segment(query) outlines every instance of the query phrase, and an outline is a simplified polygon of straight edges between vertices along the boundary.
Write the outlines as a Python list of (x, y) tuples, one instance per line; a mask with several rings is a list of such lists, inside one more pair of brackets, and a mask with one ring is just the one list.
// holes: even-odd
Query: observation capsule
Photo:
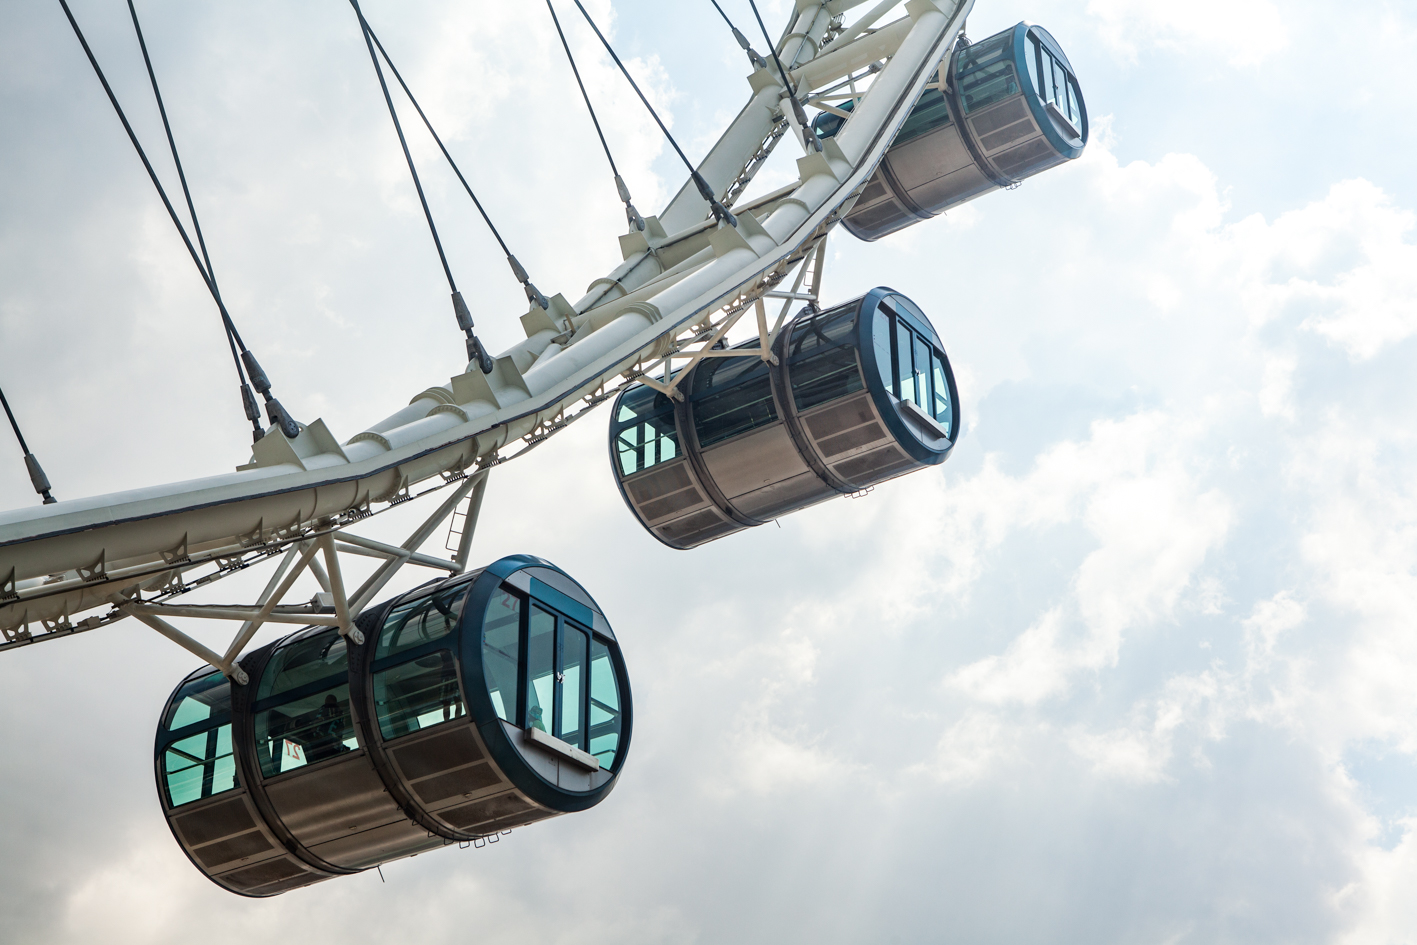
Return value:
[[(944, 91), (929, 85), (902, 126), (876, 171), (843, 221), (847, 230), (862, 240), (875, 240), (996, 189), (1010, 187), (1027, 178), (1081, 156), (1089, 136), (1087, 112), (1075, 73), (1057, 42), (1045, 29), (1024, 22), (972, 45), (959, 45), (941, 73), (946, 80)], [(846, 119), (823, 111), (812, 123), (819, 136), (834, 136)], [(850, 100), (840, 107), (850, 112)]]
[[(776, 366), (756, 355), (705, 357), (679, 383), (687, 397), (676, 403), (649, 386), (630, 386), (616, 400), (610, 428), (611, 460), (624, 500), (648, 531), (669, 546), (685, 550), (839, 495), (853, 494), (887, 479), (945, 461), (955, 444), (960, 417), (954, 376), (938, 336), (917, 305), (889, 288), (877, 288), (863, 297), (819, 313), (806, 309), (785, 326), (772, 344)], [(758, 340), (741, 345), (756, 353)]]
[(241, 661), (252, 682), (238, 688), (208, 666), (188, 676), (169, 699), (158, 729), (155, 760), (159, 796), (173, 834), (196, 867), (220, 886), (245, 896), (264, 897), (461, 841), (477, 841), (532, 822), (593, 807), (613, 789), (629, 748), (632, 716), (630, 690), (619, 646), (599, 607), (576, 581), (542, 559), (519, 555), (501, 559), (485, 569), (426, 585), (360, 615), (365, 644), (350, 646), (334, 627), (311, 627), (254, 651)]

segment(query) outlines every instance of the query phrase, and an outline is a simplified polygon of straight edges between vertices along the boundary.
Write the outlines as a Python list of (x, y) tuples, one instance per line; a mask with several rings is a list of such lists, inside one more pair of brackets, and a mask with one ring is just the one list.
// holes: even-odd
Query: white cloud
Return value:
[[(1035, 941), (1330, 941), (1397, 942), (1412, 929), (1413, 822), (1385, 852), (1344, 753), (1371, 742), (1397, 757), (1417, 756), (1417, 486), (1417, 435), (1412, 432), (1412, 215), (1402, 199), (1363, 179), (1274, 198), (1286, 210), (1236, 219), (1218, 167), (1234, 168), (1240, 151), (1127, 161), (1102, 122), (1085, 159), (895, 239), (863, 246), (835, 237), (828, 291), (839, 299), (884, 283), (915, 296), (936, 321), (958, 366), (968, 433), (950, 464), (683, 555), (641, 534), (613, 491), (598, 421), (578, 425), (492, 483), (477, 553), (540, 552), (580, 576), (607, 609), (627, 650), (637, 710), (635, 744), (622, 786), (597, 810), (518, 831), (495, 851), (426, 857), (265, 903), (239, 901), (205, 884), (165, 833), (151, 795), (151, 712), (189, 661), (137, 627), (0, 657), (6, 768), (0, 838), (8, 853), (0, 902), (17, 942), (184, 941), (200, 926), (217, 942), (258, 935), (353, 943), (395, 939), (415, 916), (423, 939), (608, 942), (931, 940), (945, 912), (965, 938)], [(48, 176), (14, 172), (1, 192), (0, 361), (24, 376), (50, 476), (80, 489), (207, 471), (243, 437), (205, 397), (208, 363), (179, 337), (201, 302), (133, 178), (111, 183), (39, 214), (25, 194), (62, 195)], [(249, 191), (209, 198), (238, 259), (219, 263), (278, 356), (283, 398), (340, 413), (340, 429), (426, 386), (456, 344), (418, 210), (376, 99), (338, 95), (312, 83), (310, 108), (276, 115), (300, 135), (241, 127), (209, 144), (211, 162), (244, 134), (282, 155)], [(620, 214), (593, 144), (566, 130), (581, 106), (553, 76), (551, 33), (501, 9), (447, 8), (446, 35), (429, 35), (412, 14), (401, 61), (448, 122), (538, 270), (567, 285), (610, 268)], [(1118, 46), (1211, 49), (1241, 65), (1271, 59), (1286, 39), (1273, 3), (1177, 8), (1098, 0), (1089, 8)], [(626, 146), (642, 210), (660, 138), (589, 45), (581, 63)], [(684, 84), (669, 51), (644, 66), (673, 112), (708, 93)], [(515, 332), (516, 289), (490, 276), (480, 329)], [(478, 279), (502, 265), (450, 221), (456, 260)], [(83, 309), (104, 315), (59, 346), (38, 331)], [(1177, 115), (1194, 121), (1226, 103), (1197, 95)], [(357, 113), (370, 121), (348, 132), (307, 123)], [(0, 468), (7, 494), (28, 502), (23, 474)], [(336, 144), (284, 152), (270, 144), (324, 136)], [(54, 116), (23, 126), (53, 135)], [(68, 258), (62, 280), (44, 261)]]
[(1287, 25), (1279, 7), (1270, 0), (1239, 0), (1227, 3), (1222, 0), (1203, 0), (1188, 4), (1167, 3), (1156, 0), (1089, 0), (1086, 12), (1099, 19), (1103, 36), (1121, 52), (1135, 58), (1142, 47), (1153, 46), (1181, 49), (1191, 53), (1217, 49), (1235, 66), (1256, 66), (1288, 44)]

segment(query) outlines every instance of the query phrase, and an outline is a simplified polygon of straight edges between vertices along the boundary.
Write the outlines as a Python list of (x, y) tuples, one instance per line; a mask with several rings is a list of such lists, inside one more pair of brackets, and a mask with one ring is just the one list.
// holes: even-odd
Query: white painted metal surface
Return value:
[[(476, 481), (478, 503), (486, 471), (542, 441), (634, 379), (658, 385), (689, 364), (749, 308), (758, 310), (765, 351), (768, 334), (759, 300), (812, 297), (801, 286), (822, 242), (873, 170), (957, 35), (974, 0), (908, 0), (901, 18), (870, 30), (898, 4), (883, 1), (868, 10), (860, 27), (843, 25), (843, 16), (865, 0), (800, 0), (778, 49), (801, 97), (852, 76), (862, 97), (839, 134), (800, 158), (798, 183), (734, 209), (739, 226), (715, 225), (692, 183), (687, 182), (661, 214), (619, 240), (626, 261), (573, 305), (560, 296), (520, 317), (527, 338), (498, 357), (491, 375), (470, 364), (467, 372), (415, 395), (407, 406), (342, 442), (317, 419), (291, 441), (274, 428), (256, 445), (252, 463), (210, 478), (0, 512), (0, 649), (72, 634), (133, 614), (169, 636), (183, 635), (161, 619), (198, 571), (203, 582), (286, 549), (300, 561), (284, 580), (274, 579), (260, 602), (219, 616), (244, 622), (228, 653), (192, 650), (230, 674), (254, 627), (276, 617), (284, 586), (324, 548), (329, 571), (314, 570), (334, 600), (330, 616), (305, 608), (301, 621), (348, 624), (402, 563), (447, 567), (416, 550), (458, 503), (449, 501), (400, 550), (344, 533), (351, 524), (419, 494), (447, 487), (462, 497)], [(759, 166), (792, 112), (776, 70), (758, 69), (748, 78), (752, 96), (700, 165), (701, 173), (725, 199)], [(340, 586), (336, 551), (384, 555), (389, 563), (350, 598)], [(470, 513), (455, 567), (464, 567), (476, 511)], [(777, 288), (795, 272), (790, 292)]]

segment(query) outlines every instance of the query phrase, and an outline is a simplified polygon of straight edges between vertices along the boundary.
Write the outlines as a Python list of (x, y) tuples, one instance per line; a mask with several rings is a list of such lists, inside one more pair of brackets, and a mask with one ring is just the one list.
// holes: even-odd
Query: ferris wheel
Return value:
[[(628, 509), (659, 542), (685, 550), (946, 460), (960, 435), (960, 403), (945, 345), (924, 311), (895, 290), (865, 286), (850, 300), (820, 298), (827, 237), (839, 226), (859, 239), (875, 240), (1081, 156), (1089, 135), (1086, 107), (1072, 65), (1048, 31), (1025, 22), (973, 43), (963, 35), (972, 0), (799, 0), (775, 42), (749, 0), (744, 34), (716, 0), (709, 0), (748, 59), (747, 102), (697, 164), (685, 156), (581, 2), (547, 3), (627, 216), (620, 264), (576, 300), (544, 295), (501, 237), (356, 0), (350, 0), (446, 276), (468, 366), (359, 432), (335, 431), (284, 406), (223, 302), (165, 110), (162, 120), (183, 187), (175, 199), (163, 187), (65, 0), (58, 1), (210, 292), (228, 338), (253, 439), (250, 461), (231, 472), (123, 493), (58, 501), (8, 402), (5, 406), (41, 504), (0, 513), (0, 651), (62, 639), (132, 617), (188, 650), (205, 664), (179, 685), (164, 713), (155, 764), (164, 811), (193, 864), (230, 891), (263, 897), (450, 843), (486, 843), (512, 827), (591, 807), (612, 790), (628, 752), (633, 717), (627, 671), (609, 621), (586, 589), (556, 566), (527, 554), (471, 569), (475, 528), (491, 474), (610, 400), (609, 459)], [(483, 346), (473, 319), (500, 318), (457, 289), (409, 148), (397, 98), (435, 140), (498, 241), (527, 299), (523, 341), (498, 354)], [(565, 37), (572, 26), (593, 31), (685, 164), (686, 181), (658, 214), (642, 215), (618, 169)], [(272, 572), (256, 598), (221, 605), (188, 603), (185, 595), (258, 565)], [(360, 534), (364, 520), (420, 498), (430, 509), (398, 546)], [(753, 178), (781, 146), (799, 153), (795, 182), (752, 199)], [(210, 649), (172, 621), (223, 621), (236, 628), (225, 650)], [(392, 600), (375, 600), (406, 564), (433, 570), (439, 579)], [(268, 623), (300, 628), (277, 642), (250, 650), (252, 639)], [(299, 576), (312, 574), (322, 591), (307, 603), (286, 600)], [(341, 561), (375, 558), (374, 574), (351, 587)], [(159, 108), (162, 92), (131, 0), (129, 7)], [(422, 550), (450, 522), (448, 555)]]

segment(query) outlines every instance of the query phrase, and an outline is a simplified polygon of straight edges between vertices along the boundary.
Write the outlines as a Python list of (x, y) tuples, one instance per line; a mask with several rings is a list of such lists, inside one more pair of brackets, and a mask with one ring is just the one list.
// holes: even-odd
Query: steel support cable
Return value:
[(748, 56), (754, 68), (767, 68), (767, 63), (751, 46), (747, 39), (735, 26), (720, 5), (717, 0), (709, 0), (733, 33), (735, 39)]
[(823, 150), (821, 142), (809, 124), (801, 102), (795, 92), (780, 58), (776, 47), (772, 42), (754, 0), (748, 0), (765, 40), (768, 44), (773, 60), (776, 65), (783, 84), (792, 105), (794, 116), (802, 129), (804, 147), (810, 147), (819, 152)]
[(431, 135), (504, 253), (514, 275), (522, 285), (527, 294), (528, 301), (545, 309), (549, 307), (549, 302), (531, 281), (526, 271), (511, 252), (458, 166), (434, 128), (374, 32), (369, 28), (369, 35)]
[(668, 141), (691, 173), (691, 177), (704, 200), (708, 203), (715, 220), (737, 227), (737, 218), (722, 205), (707, 182), (693, 164), (688, 159), (616, 53), (611, 45), (598, 28), (580, 0), (572, 0), (644, 105)]
[(279, 426), (287, 437), (293, 438), (299, 435), (299, 426), (277, 399), (272, 396), (270, 381), (242, 340), (212, 279), (180, 219), (87, 41), (66, 0), (58, 0), (107, 96), (147, 172), (217, 307), (230, 342), (234, 339), (253, 384), (265, 399), (268, 416), (272, 424)]
[[(162, 97), (133, 0), (128, 0), (128, 6), (175, 166), (208, 278), (219, 297), (219, 288), (200, 224)], [(240, 393), (246, 418), (253, 424), (253, 438), (258, 441), (264, 433), (260, 423), (260, 411), (250, 387), (237, 348), (233, 332), (227, 328), (225, 319), (223, 325), (240, 383)]]
[[(379, 60), (381, 53), (427, 126), (431, 129), (431, 124), (416, 102), (380, 43), (377, 52), (373, 32), (362, 12), (357, 0), (350, 1), (359, 21), (362, 33), (394, 127), (449, 286), (457, 326), (464, 332), (466, 351), (469, 361), (475, 361), (483, 374), (490, 374), (494, 367), (493, 360), (474, 332), (474, 325), (471, 313), (457, 287), (434, 221)], [(434, 132), (434, 136), (442, 149), (442, 141)], [(530, 300), (533, 290), (529, 287), (528, 296)], [(529, 285), (529, 281), (523, 281), (524, 287)]]
[(612, 171), (619, 196), (624, 203), (628, 224), (633, 228), (642, 232), (645, 228), (645, 222), (633, 205), (629, 191), (617, 169), (614, 160), (575, 62), (574, 58), (551, 1), (546, 0), (550, 14), (597, 133)]
[(522, 285), (530, 302), (546, 310), (549, 306), (549, 302), (532, 283), (523, 267), (511, 252), (439, 135), (434, 128), (376, 34), (360, 14), (363, 27), (392, 73), (467, 193), (505, 255), (514, 275)]
[(22, 450), (26, 467), (36, 493), (41, 496), (44, 504), (52, 504), (57, 501), (51, 494), (51, 486), (38, 460), (31, 452), (22, 434), (17, 421), (4, 395), (3, 388), (0, 388), (0, 402)]

